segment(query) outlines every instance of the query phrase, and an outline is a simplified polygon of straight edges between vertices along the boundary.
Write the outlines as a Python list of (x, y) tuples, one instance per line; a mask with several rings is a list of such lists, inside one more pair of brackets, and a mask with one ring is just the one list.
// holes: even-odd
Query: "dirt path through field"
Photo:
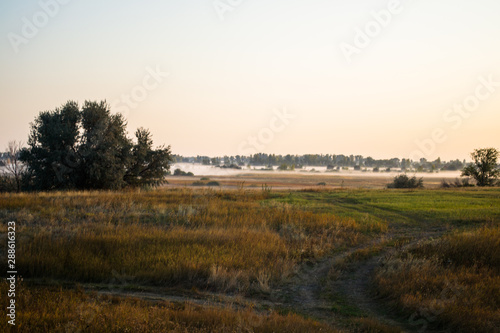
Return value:
[[(331, 298), (331, 291), (336, 292), (342, 290), (349, 298), (352, 303), (346, 305), (352, 307), (360, 307), (361, 310), (365, 310), (365, 307), (359, 305), (371, 303), (372, 299), (368, 292), (369, 280), (369, 275), (376, 266), (379, 256), (364, 262), (360, 262), (356, 264), (356, 273), (354, 277), (343, 274), (340, 275), (337, 280), (331, 274), (333, 268), (347, 257), (356, 251), (366, 249), (375, 246), (380, 243), (384, 239), (376, 239), (367, 244), (346, 250), (335, 255), (322, 259), (314, 264), (310, 263), (303, 264), (299, 272), (287, 283), (280, 289), (274, 290), (272, 299), (281, 301), (281, 303), (297, 312), (314, 318), (327, 323), (333, 326), (338, 326), (338, 320), (343, 318), (343, 314), (334, 311), (334, 302)], [(397, 323), (391, 322), (392, 326)], [(388, 322), (388, 320), (383, 320), (383, 322)]]
[[(370, 292), (372, 274), (384, 256), (393, 251), (399, 251), (424, 239), (441, 236), (446, 230), (439, 230), (418, 233), (408, 230), (400, 230), (396, 233), (388, 234), (364, 244), (338, 253), (316, 261), (303, 263), (295, 275), (272, 290), (270, 294), (253, 297), (208, 292), (180, 293), (163, 292), (155, 288), (147, 287), (141, 291), (85, 288), (96, 291), (100, 295), (119, 297), (131, 297), (151, 301), (185, 302), (200, 306), (222, 307), (240, 310), (251, 308), (260, 313), (267, 313), (277, 310), (283, 311), (287, 310), (304, 315), (329, 324), (333, 327), (339, 328), (339, 322), (346, 322), (346, 318), (355, 317), (368, 317), (396, 330), (402, 332), (415, 332), (419, 329), (410, 325), (409, 321), (393, 315), (381, 301), (374, 298)], [(357, 251), (367, 250), (378, 246), (380, 250), (367, 259), (351, 262), (346, 266), (342, 264), (347, 258)], [(405, 245), (395, 248), (384, 246), (392, 239), (408, 239)], [(339, 265), (344, 268), (335, 269)], [(353, 314), (345, 313), (353, 310)]]
[(386, 255), (396, 251), (401, 251), (416, 244), (421, 241), (433, 237), (438, 237), (444, 234), (445, 230), (435, 230), (430, 232), (418, 233), (403, 232), (391, 235), (392, 239), (408, 239), (408, 243), (396, 248), (390, 248), (386, 247), (378, 254), (366, 260), (355, 263), (348, 271), (341, 275), (333, 285), (336, 291), (346, 299), (348, 304), (356, 306), (361, 312), (378, 321), (391, 327), (397, 328), (404, 332), (417, 332), (421, 327), (412, 326), (410, 321), (394, 315), (383, 301), (375, 299), (371, 293), (372, 277), (375, 270)]

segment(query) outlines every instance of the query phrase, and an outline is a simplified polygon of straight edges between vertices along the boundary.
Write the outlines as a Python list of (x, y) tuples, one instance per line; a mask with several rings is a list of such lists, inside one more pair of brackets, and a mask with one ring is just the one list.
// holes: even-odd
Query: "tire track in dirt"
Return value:
[(371, 292), (373, 273), (385, 256), (395, 252), (404, 250), (415, 245), (422, 240), (442, 236), (446, 230), (437, 230), (416, 234), (410, 234), (408, 232), (392, 235), (391, 239), (410, 237), (414, 239), (400, 248), (385, 248), (382, 252), (375, 256), (357, 264), (351, 272), (344, 275), (339, 279), (334, 284), (338, 291), (352, 304), (368, 315), (387, 325), (401, 329), (401, 332), (418, 332), (418, 327), (410, 325), (410, 321), (401, 318), (393, 314), (387, 305), (381, 300), (374, 298)]
[(349, 255), (358, 250), (368, 248), (381, 242), (381, 239), (375, 239), (367, 244), (361, 245), (322, 259), (314, 263), (309, 262), (302, 264), (297, 274), (284, 284), (279, 289), (275, 289), (271, 295), (271, 299), (275, 302), (300, 314), (306, 315), (329, 324), (335, 327), (340, 316), (332, 310), (332, 303), (325, 296), (324, 288), (328, 283), (330, 270), (336, 263), (341, 261)]
[(251, 308), (258, 312), (265, 312), (265, 309), (273, 308), (275, 304), (265, 300), (249, 298), (238, 295), (231, 295), (219, 293), (201, 293), (195, 296), (179, 295), (174, 295), (166, 293), (160, 293), (148, 291), (122, 291), (118, 292), (114, 291), (101, 290), (97, 291), (92, 289), (86, 289), (89, 291), (96, 291), (98, 295), (103, 296), (130, 298), (134, 298), (152, 302), (186, 303), (207, 307), (211, 307), (230, 308), (234, 310), (243, 310)]

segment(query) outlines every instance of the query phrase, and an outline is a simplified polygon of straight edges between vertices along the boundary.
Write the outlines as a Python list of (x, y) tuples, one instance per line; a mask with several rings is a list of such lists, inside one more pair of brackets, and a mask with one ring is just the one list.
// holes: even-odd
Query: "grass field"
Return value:
[(375, 280), (377, 289), (382, 296), (389, 297), (394, 305), (407, 312), (417, 321), (418, 316), (428, 319), (428, 324), (440, 328), (449, 328), (469, 332), (479, 331), (484, 332), (493, 332), (499, 328), (500, 318), (500, 229), (498, 225), (491, 225), (472, 231), (454, 233), (436, 240), (423, 242), (405, 251), (400, 252), (384, 261), (384, 266), (378, 269)]
[[(250, 190), (241, 185), (239, 190), (168, 188), (149, 191), (110, 192), (70, 192), (0, 195), (0, 217), (2, 221), (16, 221), (18, 271), (21, 276), (18, 317), (20, 331), (62, 331), (83, 329), (90, 331), (220, 331), (291, 331), (302, 332), (335, 330), (387, 332), (416, 329), (427, 323), (429, 327), (447, 327), (464, 331), (473, 327), (477, 331), (485, 332), (499, 323), (499, 303), (498, 256), (500, 209), (500, 189), (405, 190), (319, 189), (272, 191), (268, 186)], [(462, 294), (475, 305), (469, 316), (478, 316), (480, 322), (454, 320), (450, 317), (468, 317), (470, 306), (450, 306), (428, 320), (420, 312), (440, 297), (445, 281), (460, 283)], [(7, 226), (2, 223), (0, 252), (5, 259)], [(349, 293), (347, 286), (361, 289), (362, 301)], [(431, 235), (437, 239), (426, 243), (419, 242)], [(426, 267), (425, 275), (417, 276), (420, 268)], [(407, 282), (414, 274), (419, 282)], [(7, 272), (6, 260), (2, 260), (2, 269)], [(4, 315), (0, 320), (3, 328), (7, 321)], [(428, 284), (430, 290), (417, 289)]]

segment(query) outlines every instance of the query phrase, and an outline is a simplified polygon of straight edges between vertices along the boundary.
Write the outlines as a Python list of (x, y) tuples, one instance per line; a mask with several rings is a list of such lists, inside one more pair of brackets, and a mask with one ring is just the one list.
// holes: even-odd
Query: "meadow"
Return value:
[[(258, 189), (241, 186), (235, 190), (182, 187), (114, 192), (64, 192), (0, 195), (0, 217), (2, 221), (16, 221), (18, 270), (21, 277), (17, 330), (28, 332), (77, 330), (118, 332), (125, 331), (250, 331), (261, 332), (362, 331), (387, 332), (418, 329), (422, 326), (484, 332), (499, 324), (499, 300), (498, 259), (500, 207), (500, 189), (399, 190), (321, 189), (274, 191), (265, 185)], [(449, 303), (429, 321), (419, 311), (438, 301), (445, 283), (460, 283), (461, 296), (473, 303), (473, 307), (455, 305), (458, 300)], [(347, 287), (356, 280), (365, 300), (357, 300)], [(1, 226), (1, 255), (5, 258), (7, 223)], [(6, 327), (6, 318), (0, 318), (2, 327)], [(6, 260), (2, 260), (2, 269), (6, 271)], [(5, 282), (1, 286), (3, 295), (7, 287)], [(370, 276), (357, 274), (366, 270)], [(476, 321), (462, 319), (476, 316)], [(409, 282), (412, 276), (420, 282)]]

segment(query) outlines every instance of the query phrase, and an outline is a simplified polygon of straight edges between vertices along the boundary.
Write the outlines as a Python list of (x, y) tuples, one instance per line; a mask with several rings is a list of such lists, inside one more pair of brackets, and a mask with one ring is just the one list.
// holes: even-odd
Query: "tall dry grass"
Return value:
[(129, 284), (143, 284), (209, 288), (224, 291), (269, 291), (270, 286), (289, 276), (302, 259), (320, 257), (337, 248), (354, 245), (367, 238), (365, 226), (350, 218), (338, 218), (331, 214), (307, 211), (282, 203), (275, 203), (269, 191), (223, 191), (178, 189), (172, 190), (117, 192), (74, 192), (4, 195), (0, 196), (0, 219), (16, 221), (18, 228), (18, 270), (26, 278), (55, 279), (85, 282), (108, 282), (115, 272), (130, 277)]
[(377, 273), (375, 278), (376, 286), (381, 296), (390, 298), (394, 305), (403, 308), (408, 316), (410, 323), (421, 328), (435, 327), (440, 328), (448, 328), (456, 332), (495, 332), (500, 326), (500, 228), (496, 226), (489, 226), (477, 230), (457, 233), (432, 241), (426, 242), (388, 259)]

